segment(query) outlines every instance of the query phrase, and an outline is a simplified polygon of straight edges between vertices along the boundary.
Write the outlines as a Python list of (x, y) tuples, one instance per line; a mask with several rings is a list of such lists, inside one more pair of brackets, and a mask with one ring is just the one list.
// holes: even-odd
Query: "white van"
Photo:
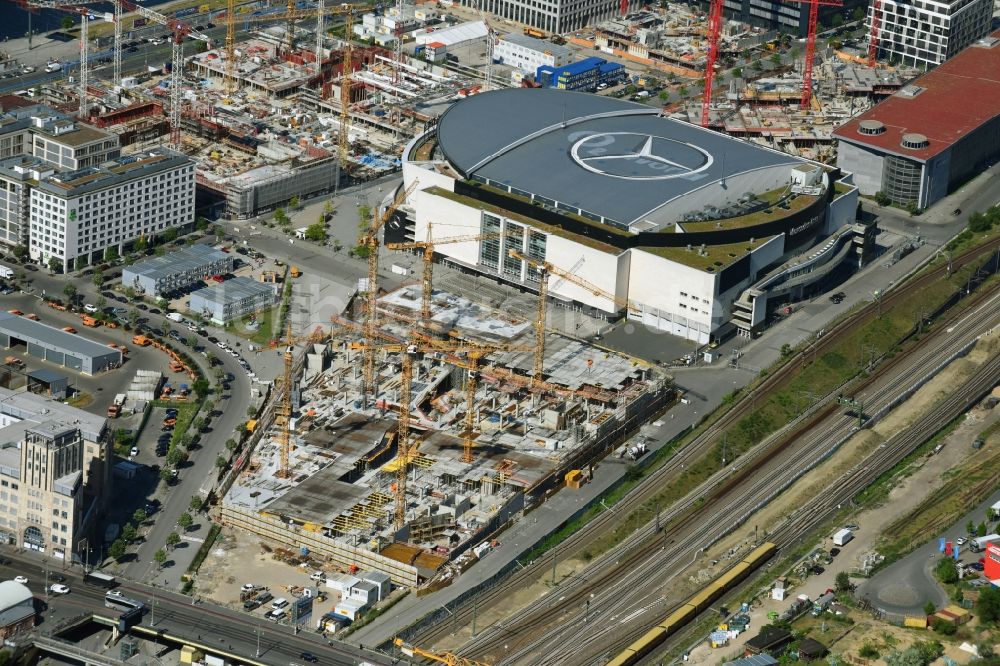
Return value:
[(276, 609), (270, 611), (266, 613), (264, 617), (269, 620), (276, 622), (280, 620), (286, 615), (287, 611), (284, 609)]
[(278, 598), (272, 602), (271, 607), (274, 610), (279, 610), (289, 605), (288, 599), (283, 598)]

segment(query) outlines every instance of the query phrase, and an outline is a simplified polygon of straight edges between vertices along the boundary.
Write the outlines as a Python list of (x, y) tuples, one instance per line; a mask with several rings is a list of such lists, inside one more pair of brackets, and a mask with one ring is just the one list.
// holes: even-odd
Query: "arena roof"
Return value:
[[(1000, 115), (1000, 30), (972, 44), (954, 57), (909, 84), (867, 112), (849, 121), (833, 132), (837, 138), (920, 161), (926, 161), (948, 149), (955, 143), (983, 124)], [(905, 148), (902, 143), (913, 135), (926, 141), (907, 142), (916, 148)]]
[(608, 97), (553, 89), (510, 89), (479, 94), (457, 103), (442, 115), (437, 128), (438, 143), (447, 160), (466, 177), (512, 187), (515, 194), (528, 193), (605, 218), (627, 226), (646, 219), (667, 203), (693, 191), (740, 174), (785, 165), (792, 167), (803, 160), (659, 115), (659, 109)]

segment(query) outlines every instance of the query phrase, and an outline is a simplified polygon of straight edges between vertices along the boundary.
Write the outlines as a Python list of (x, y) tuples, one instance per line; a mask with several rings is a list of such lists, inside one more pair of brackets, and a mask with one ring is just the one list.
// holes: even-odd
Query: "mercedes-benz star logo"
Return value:
[(709, 168), (714, 161), (710, 153), (695, 145), (655, 135), (630, 132), (606, 132), (586, 135), (572, 144), (571, 155), (575, 162), (588, 171), (611, 177), (632, 180), (664, 180), (681, 178), (694, 179), (703, 178), (699, 174)]

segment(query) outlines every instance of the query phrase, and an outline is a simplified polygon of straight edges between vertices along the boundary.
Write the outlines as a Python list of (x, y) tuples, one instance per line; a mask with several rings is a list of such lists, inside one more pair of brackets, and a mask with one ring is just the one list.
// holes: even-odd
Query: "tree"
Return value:
[(94, 273), (92, 277), (92, 282), (96, 287), (100, 288), (103, 284), (104, 280), (104, 276), (102, 271), (98, 269)]
[(199, 231), (203, 231), (207, 230), (209, 225), (207, 220), (201, 216), (197, 216), (195, 224), (195, 228)]
[(849, 576), (847, 572), (839, 572), (835, 578), (835, 584), (836, 590), (841, 592), (846, 591), (851, 589), (851, 584)]
[(977, 528), (977, 534), (979, 537), (983, 537), (987, 535), (987, 526), (985, 522), (980, 522)]
[(931, 615), (936, 611), (936, 607), (934, 603), (930, 601), (925, 603), (923, 610), (926, 615)]
[(167, 554), (165, 550), (161, 548), (156, 551), (154, 555), (154, 560), (161, 569), (165, 563), (167, 559)]
[(215, 466), (221, 469), (226, 467), (228, 463), (227, 463), (226, 459), (222, 456), (218, 456), (215, 462)]
[(117, 248), (114, 246), (109, 246), (105, 249), (104, 256), (104, 261), (111, 261), (115, 260), (118, 256)]
[(14, 248), (13, 253), (15, 257), (22, 261), (29, 256), (29, 248), (25, 245), (19, 245)]
[(769, 59), (772, 64), (777, 67), (781, 65), (781, 56), (777, 53), (773, 53)]
[(53, 256), (48, 261), (48, 266), (50, 270), (55, 273), (61, 271), (63, 264), (62, 260), (57, 257)]
[(305, 233), (305, 238), (312, 241), (321, 242), (325, 241), (327, 238), (327, 233), (324, 221), (320, 221), (307, 227)]
[(160, 469), (159, 475), (160, 479), (166, 483), (170, 483), (173, 477), (171, 468), (167, 467), (164, 467)]
[(63, 288), (63, 293), (66, 297), (71, 304), (75, 299), (77, 295), (77, 290), (76, 286), (71, 283), (67, 283)]
[(191, 497), (189, 505), (190, 510), (197, 512), (201, 510), (204, 504), (203, 500), (199, 495), (195, 495)]
[(957, 568), (953, 559), (949, 557), (942, 557), (935, 567), (935, 573), (940, 581), (945, 584), (953, 584), (959, 580)]
[(135, 541), (137, 537), (137, 532), (134, 526), (130, 524), (125, 524), (122, 530), (121, 537), (125, 542), (131, 543)]
[(759, 59), (755, 59), (751, 64), (752, 68), (758, 71), (762, 71), (763, 69), (763, 65), (761, 61)]
[(686, 97), (687, 96), (689, 91), (687, 86), (685, 85), (681, 85), (678, 90), (678, 94), (682, 97)]
[(843, 26), (844, 22), (844, 18), (839, 12), (833, 15), (831, 20), (833, 28), (837, 28)]
[(298, 210), (300, 207), (300, 200), (298, 196), (293, 196), (289, 201), (289, 207), (293, 210)]
[(782, 358), (786, 358), (792, 354), (792, 348), (789, 343), (785, 343), (781, 346), (779, 354)]
[(74, 27), (74, 22), (72, 17), (68, 16), (64, 16), (60, 22), (61, 28), (64, 30), (69, 30)]
[(181, 539), (179, 534), (176, 532), (171, 532), (166, 538), (165, 544), (170, 548), (173, 548), (180, 543)]
[(185, 512), (180, 515), (178, 521), (178, 525), (186, 531), (193, 523), (193, 518), (189, 513)]
[(210, 386), (207, 380), (203, 378), (199, 378), (192, 383), (192, 389), (200, 400), (202, 400), (210, 393)]
[(148, 517), (147, 513), (144, 509), (140, 508), (135, 510), (132, 517), (133, 521), (138, 525), (142, 525)]
[(933, 617), (931, 624), (932, 629), (937, 633), (948, 636), (953, 635), (957, 632), (957, 626), (939, 617)]
[(880, 655), (880, 653), (876, 646), (870, 642), (865, 642), (859, 650), (858, 655), (865, 659), (877, 659)]
[(236, 440), (232, 438), (226, 440), (225, 445), (230, 452), (234, 451), (238, 444)]
[(209, 351), (206, 355), (206, 359), (210, 366), (211, 367), (215, 366), (218, 358), (213, 352)]
[(863, 20), (865, 16), (865, 12), (860, 6), (854, 9), (852, 16), (852, 21), (859, 22)]
[(980, 589), (979, 599), (976, 606), (979, 617), (981, 622), (996, 624), (1000, 621), (1000, 589), (992, 586), (987, 586)]
[(196, 432), (202, 432), (205, 426), (205, 418), (198, 417), (192, 421), (191, 426)]
[(279, 208), (274, 211), (273, 217), (274, 221), (281, 226), (285, 226), (291, 223), (290, 219), (283, 208)]
[(168, 451), (166, 461), (172, 467), (176, 467), (187, 459), (187, 453), (180, 447), (171, 447)]
[(225, 232), (221, 225), (214, 225), (212, 228), (212, 235), (219, 237), (223, 236)]
[(143, 252), (148, 246), (148, 242), (145, 235), (140, 235), (134, 242), (133, 247), (135, 251), (139, 252)]
[(669, 98), (669, 94), (668, 92), (664, 90), (659, 93), (659, 99), (664, 102), (666, 102)]
[(87, 264), (87, 258), (84, 256), (79, 256), (75, 259), (74, 266), (75, 270), (79, 271), (83, 269)]
[(126, 545), (122, 538), (118, 538), (110, 546), (108, 552), (109, 557), (115, 560), (120, 560), (125, 555), (126, 549)]
[(159, 235), (159, 239), (164, 243), (170, 243), (176, 241), (179, 235), (179, 233), (176, 227), (168, 227)]
[(741, 67), (737, 67), (732, 70), (733, 77), (738, 78), (742, 78), (744, 73), (742, 68)]
[(198, 342), (197, 338), (193, 335), (192, 335), (187, 338), (186, 339), (186, 344), (190, 347), (194, 348), (193, 347), (197, 346)]

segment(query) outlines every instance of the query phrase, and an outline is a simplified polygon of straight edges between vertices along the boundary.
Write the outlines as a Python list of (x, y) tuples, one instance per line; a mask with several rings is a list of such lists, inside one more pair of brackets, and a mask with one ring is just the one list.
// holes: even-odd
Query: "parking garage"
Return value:
[(120, 351), (78, 335), (8, 312), (1, 312), (0, 317), (0, 347), (11, 353), (26, 353), (32, 357), (74, 370), (84, 375), (92, 375), (119, 367), (122, 362), (122, 355)]

